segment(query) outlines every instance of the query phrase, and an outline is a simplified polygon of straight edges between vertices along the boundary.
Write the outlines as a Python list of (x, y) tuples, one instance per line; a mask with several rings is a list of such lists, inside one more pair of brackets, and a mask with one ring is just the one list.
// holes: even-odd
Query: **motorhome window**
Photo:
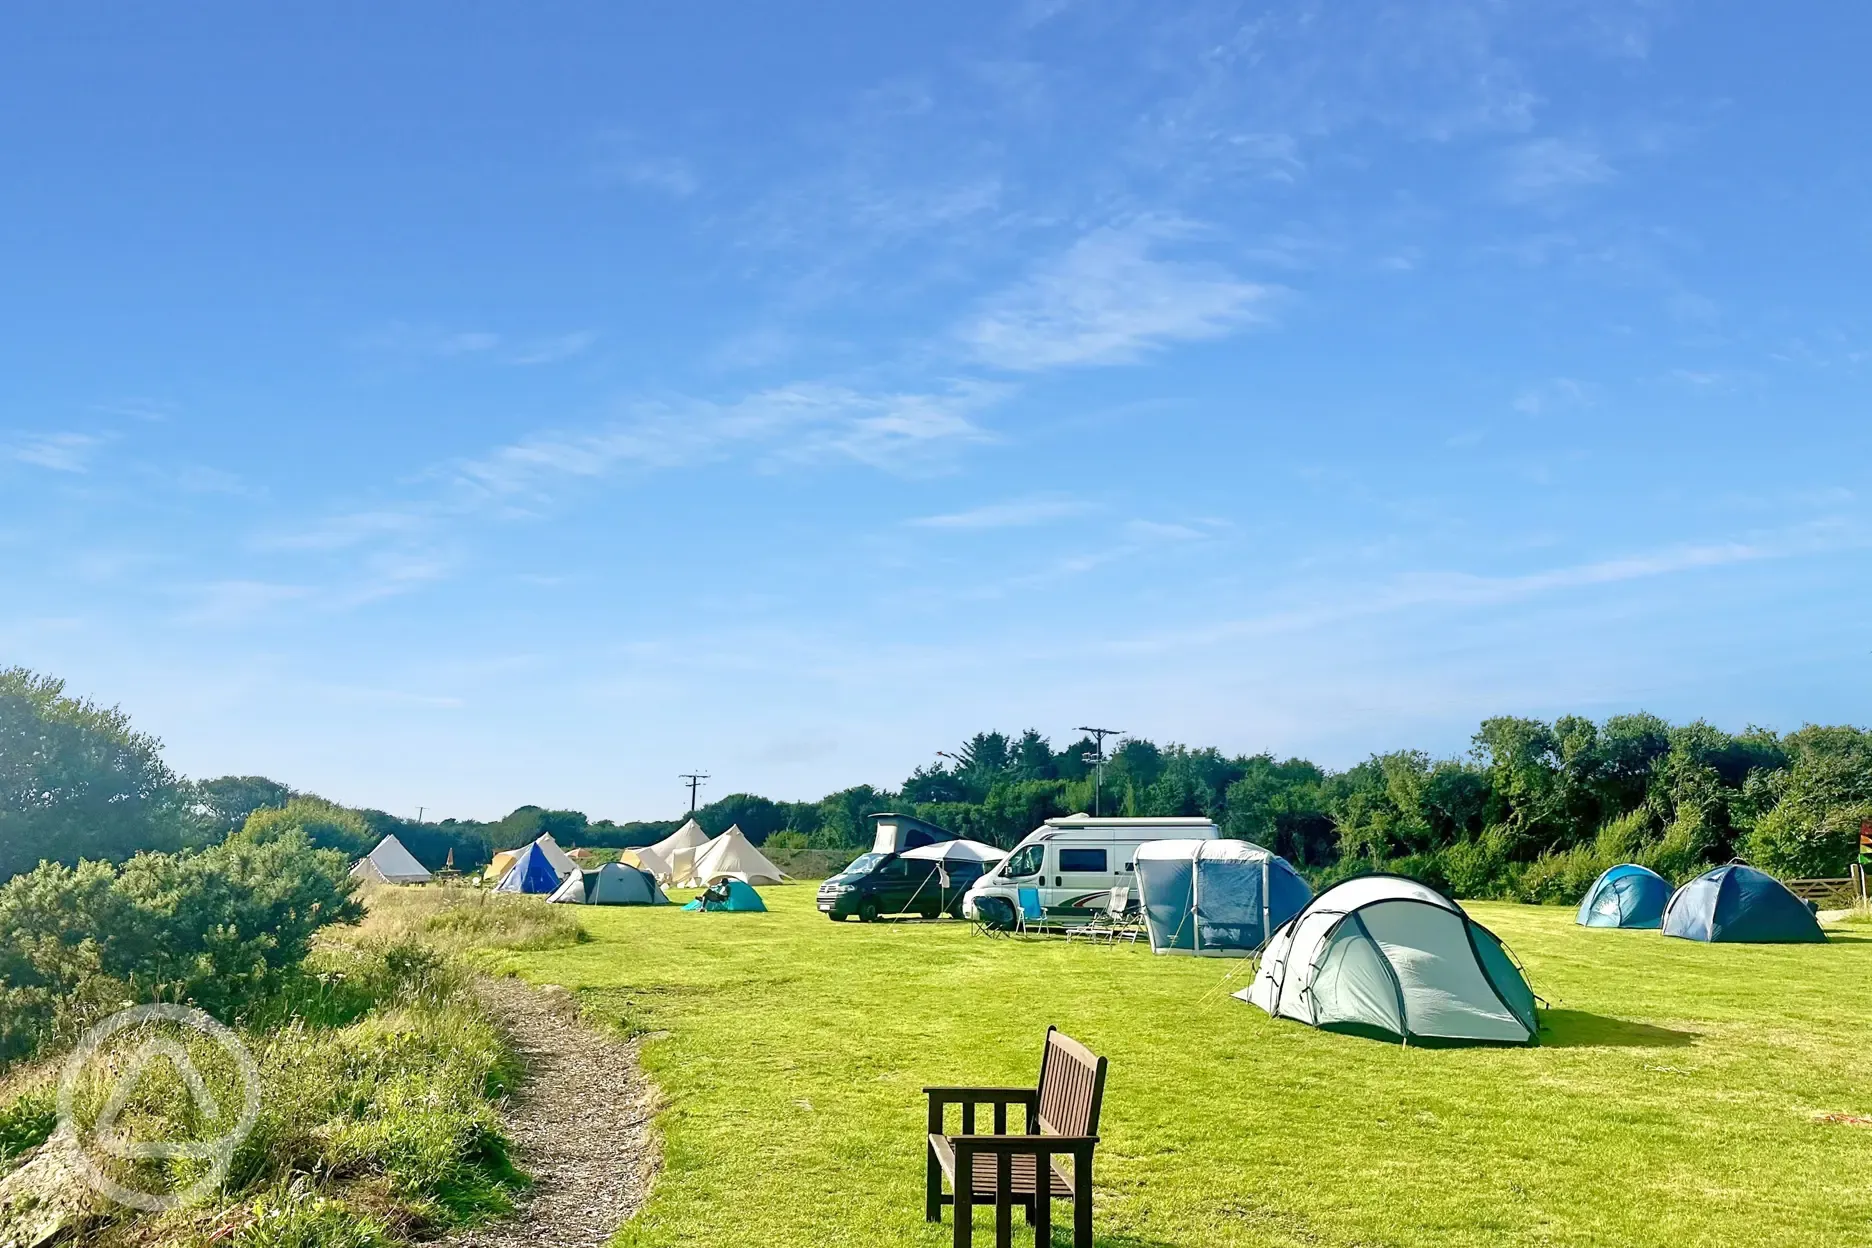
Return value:
[(1006, 875), (1011, 878), (1023, 877), (1037, 873), (1041, 867), (1044, 850), (1044, 846), (1040, 844), (1031, 844), (1017, 851), (1007, 860)]
[(1062, 848), (1059, 852), (1059, 861), (1058, 870), (1064, 873), (1086, 872), (1101, 873), (1107, 871), (1107, 851), (1102, 848), (1091, 849), (1081, 848)]

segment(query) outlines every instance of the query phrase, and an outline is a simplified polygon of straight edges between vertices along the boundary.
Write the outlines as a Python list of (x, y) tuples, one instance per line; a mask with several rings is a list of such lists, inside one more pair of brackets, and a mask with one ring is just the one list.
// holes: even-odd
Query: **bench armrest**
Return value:
[(968, 1153), (1007, 1153), (1019, 1155), (1043, 1152), (1061, 1152), (1096, 1146), (1100, 1137), (1044, 1134), (985, 1134), (981, 1135), (962, 1135), (948, 1137), (958, 1156)]
[(927, 1086), (923, 1090), (934, 1104), (1034, 1104), (1038, 1098), (1037, 1088), (1029, 1087), (969, 1087)]

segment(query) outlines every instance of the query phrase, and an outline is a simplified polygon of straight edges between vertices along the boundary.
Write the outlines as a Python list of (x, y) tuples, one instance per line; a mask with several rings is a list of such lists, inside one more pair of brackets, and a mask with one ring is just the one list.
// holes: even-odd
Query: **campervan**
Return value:
[(1214, 823), (1202, 818), (1097, 818), (1077, 814), (1049, 820), (1027, 836), (998, 867), (982, 876), (970, 889), (962, 904), (963, 916), (992, 927), (1014, 927), (1018, 915), (1032, 926), (1069, 927), (1086, 923), (1106, 911), (1113, 887), (1128, 887), (1136, 901), (1135, 851), (1141, 843), (1169, 839), (1216, 839), (1221, 834)]

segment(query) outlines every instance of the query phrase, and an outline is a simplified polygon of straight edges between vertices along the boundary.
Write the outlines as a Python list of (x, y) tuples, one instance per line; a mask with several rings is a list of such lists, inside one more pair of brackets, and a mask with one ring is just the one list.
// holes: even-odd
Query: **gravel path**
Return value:
[(639, 1070), (633, 1046), (611, 1038), (580, 1021), (572, 995), (562, 989), (535, 990), (516, 979), (486, 979), (478, 987), (483, 1000), (526, 1067), (523, 1082), (502, 1107), (502, 1118), (514, 1146), (516, 1164), (535, 1181), (519, 1198), (514, 1217), (457, 1234), (445, 1241), (456, 1248), (599, 1248), (646, 1199), (656, 1161), (649, 1125), (654, 1102), (650, 1086)]

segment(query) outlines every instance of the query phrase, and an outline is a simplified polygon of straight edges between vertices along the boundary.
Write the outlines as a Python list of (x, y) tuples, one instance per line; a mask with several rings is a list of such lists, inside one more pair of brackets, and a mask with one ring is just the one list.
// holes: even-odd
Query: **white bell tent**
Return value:
[(778, 884), (789, 878), (749, 841), (736, 824), (713, 840), (696, 857), (689, 875), (680, 882), (681, 887), (702, 888), (721, 879), (736, 879), (748, 884)]
[(351, 870), (351, 876), (368, 882), (398, 885), (410, 885), (428, 883), (433, 877), (394, 835), (386, 835), (367, 856), (356, 863)]

